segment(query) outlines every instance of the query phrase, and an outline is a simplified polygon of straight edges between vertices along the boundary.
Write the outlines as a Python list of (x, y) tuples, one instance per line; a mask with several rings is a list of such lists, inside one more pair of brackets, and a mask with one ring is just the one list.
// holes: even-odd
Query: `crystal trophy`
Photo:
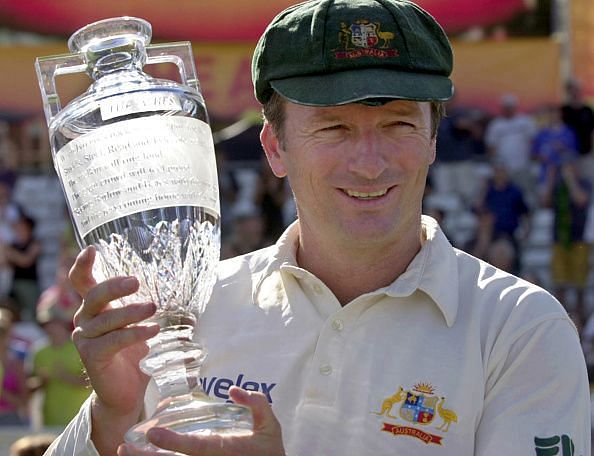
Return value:
[[(158, 309), (153, 319), (160, 325), (160, 333), (148, 342), (149, 354), (140, 362), (140, 368), (154, 380), (160, 395), (159, 406), (154, 414), (128, 431), (125, 440), (141, 448), (151, 448), (144, 435), (153, 426), (167, 427), (179, 432), (225, 434), (249, 433), (252, 428), (251, 410), (241, 405), (212, 401), (203, 391), (197, 376), (206, 352), (193, 339), (196, 320), (211, 295), (220, 249), (220, 208), (213, 140), (189, 42), (150, 45), (151, 27), (145, 20), (129, 17), (102, 20), (85, 26), (71, 36), (68, 43), (71, 54), (37, 58), (36, 66), (49, 132), (53, 162), (64, 192), (78, 242), (83, 247), (94, 244), (98, 253), (93, 272), (99, 279), (124, 275), (135, 275), (140, 282), (140, 292), (120, 300), (121, 306), (133, 302), (154, 301)], [(85, 72), (94, 80), (89, 89), (62, 108), (56, 88), (56, 76)], [(146, 64), (174, 64), (178, 68), (181, 82), (153, 78), (142, 70)]]

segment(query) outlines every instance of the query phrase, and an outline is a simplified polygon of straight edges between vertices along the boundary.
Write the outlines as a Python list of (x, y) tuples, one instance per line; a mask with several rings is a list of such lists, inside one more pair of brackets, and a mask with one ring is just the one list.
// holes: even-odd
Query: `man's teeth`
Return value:
[(368, 193), (349, 190), (346, 190), (346, 192), (349, 196), (358, 198), (363, 199), (368, 199), (380, 197), (386, 194), (387, 193), (387, 189), (386, 189), (375, 192), (372, 192)]

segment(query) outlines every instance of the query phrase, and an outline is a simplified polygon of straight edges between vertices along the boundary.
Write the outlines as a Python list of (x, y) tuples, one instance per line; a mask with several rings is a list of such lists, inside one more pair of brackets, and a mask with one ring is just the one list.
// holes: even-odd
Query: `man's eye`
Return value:
[(335, 124), (337, 125), (332, 125), (324, 127), (320, 130), (325, 131), (335, 131), (340, 130), (345, 128), (345, 126), (341, 124)]
[(414, 125), (411, 123), (403, 121), (399, 121), (389, 124), (390, 127), (404, 128), (408, 127), (409, 128), (414, 128)]

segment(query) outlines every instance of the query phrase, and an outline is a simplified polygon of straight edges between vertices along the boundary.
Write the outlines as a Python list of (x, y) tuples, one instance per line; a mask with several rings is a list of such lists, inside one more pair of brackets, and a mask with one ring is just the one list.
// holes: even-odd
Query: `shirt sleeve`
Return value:
[[(65, 429), (45, 452), (43, 456), (100, 456), (94, 445), (91, 439), (92, 427), (91, 408), (91, 404), (95, 397), (95, 392), (93, 392), (80, 408), (79, 412), (71, 421)], [(145, 407), (141, 417), (143, 420), (147, 415), (147, 409), (151, 415), (157, 406), (158, 398), (158, 392), (152, 378), (148, 385), (145, 397)]]
[(67, 426), (64, 430), (45, 452), (43, 456), (62, 456), (66, 455), (79, 456), (100, 456), (91, 439), (91, 402), (96, 393), (92, 393), (82, 406), (79, 412)]
[(570, 456), (591, 456), (591, 410), (589, 388), (584, 359), (575, 327), (567, 317), (555, 316), (544, 316), (538, 321), (532, 321), (505, 337), (500, 337), (501, 342), (494, 347), (488, 363), (483, 413), (476, 432), (475, 456), (498, 456), (504, 454), (525, 454)]

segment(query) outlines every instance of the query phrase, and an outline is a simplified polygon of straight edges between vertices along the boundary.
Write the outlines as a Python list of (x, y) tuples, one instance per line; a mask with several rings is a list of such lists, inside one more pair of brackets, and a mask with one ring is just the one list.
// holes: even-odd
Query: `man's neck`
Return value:
[(319, 242), (301, 234), (297, 252), (297, 261), (300, 267), (309, 271), (325, 283), (343, 306), (360, 296), (378, 289), (387, 286), (403, 273), (421, 248), (421, 228), (389, 245), (379, 246), (362, 246), (358, 250), (351, 245), (341, 245), (340, 241), (330, 240)]

